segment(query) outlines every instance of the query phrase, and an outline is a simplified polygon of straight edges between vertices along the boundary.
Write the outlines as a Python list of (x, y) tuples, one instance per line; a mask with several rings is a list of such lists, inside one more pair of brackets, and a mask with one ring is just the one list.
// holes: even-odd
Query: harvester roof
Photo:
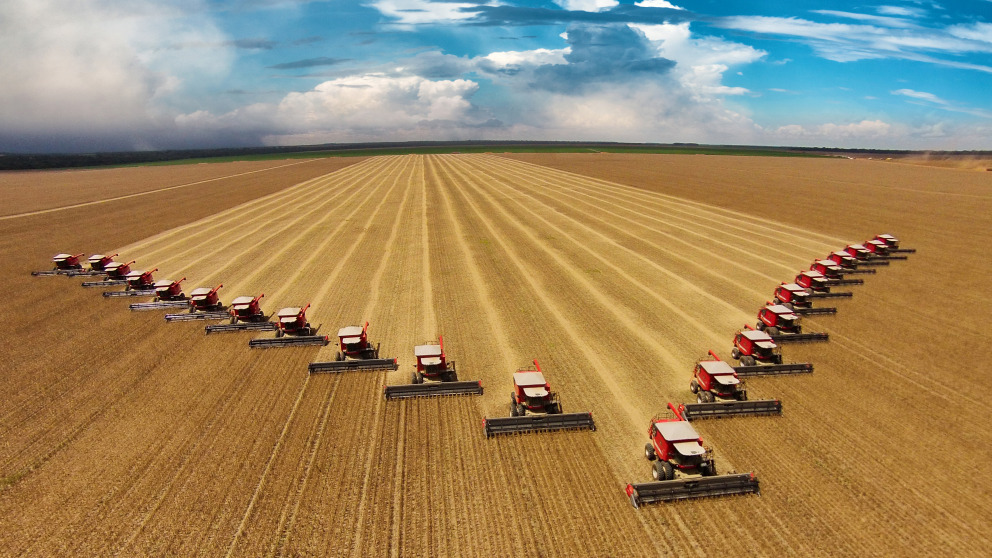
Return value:
[(128, 278), (137, 278), (144, 274), (145, 274), (145, 270), (132, 270), (125, 276)]
[(199, 297), (206, 297), (213, 290), (208, 287), (201, 287), (195, 289), (190, 293), (192, 297), (196, 298)]
[(72, 255), (63, 253), (62, 253), (55, 255), (52, 260), (63, 260), (68, 259), (72, 257)]
[(124, 263), (120, 262), (112, 262), (105, 267), (105, 269), (116, 269), (125, 265)]
[(790, 315), (794, 314), (794, 311), (783, 305), (779, 304), (774, 304), (767, 307), (770, 311), (781, 317), (790, 317)]
[(867, 248), (862, 244), (853, 244), (848, 246), (850, 247), (848, 248), (852, 248), (856, 250), (867, 250)]
[(780, 286), (789, 291), (793, 292), (802, 293), (806, 293), (806, 289), (803, 287), (795, 283), (787, 283)]
[(546, 387), (547, 383), (542, 372), (536, 371), (519, 371), (514, 373), (514, 383), (519, 387), (523, 389), (525, 396), (530, 397), (546, 397), (549, 393)]
[(419, 345), (414, 347), (415, 356), (419, 359), (422, 364), (427, 366), (440, 365), (442, 361), (441, 357), (442, 353), (440, 345), (427, 344), (429, 345)]
[(821, 265), (825, 267), (839, 267), (836, 263), (831, 260), (825, 259), (820, 259), (822, 260), (818, 260), (814, 263)]
[(724, 375), (735, 376), (735, 371), (727, 362), (714, 360), (715, 361), (700, 361), (699, 364), (702, 369), (710, 376), (719, 376)]
[(361, 326), (346, 326), (338, 330), (338, 336), (345, 344), (352, 344), (360, 342), (363, 329)]
[(91, 255), (88, 259), (89, 262), (98, 262), (104, 259), (106, 256), (102, 254), (93, 254), (95, 255)]
[(687, 447), (685, 451), (677, 447), (676, 449), (684, 455), (697, 455), (703, 453), (703, 449), (699, 444), (700, 434), (686, 421), (679, 420), (677, 421), (657, 421), (655, 425), (662, 438), (667, 441), (676, 445), (695, 446), (694, 453), (686, 453), (691, 449)]
[(762, 331), (746, 330), (742, 332), (743, 336), (747, 338), (761, 348), (773, 349), (775, 346), (774, 342), (768, 334)]
[(232, 302), (232, 306), (237, 307), (242, 307), (250, 305), (254, 298), (250, 296), (244, 296), (235, 298)]
[(288, 307), (280, 310), (277, 314), (278, 318), (282, 319), (285, 318), (295, 318), (299, 315), (301, 311), (301, 307)]
[(898, 240), (895, 237), (889, 234), (880, 234), (876, 237), (881, 238), (890, 241)]
[(801, 272), (801, 275), (807, 276), (815, 279), (818, 278), (825, 278), (823, 274), (818, 271), (812, 270), (805, 270)]
[(845, 251), (834, 251), (836, 252), (832, 252), (832, 255), (840, 256), (842, 258), (851, 258), (852, 256), (848, 253)]
[(171, 287), (174, 281), (170, 279), (165, 279), (154, 282), (154, 286), (156, 289), (163, 288)]

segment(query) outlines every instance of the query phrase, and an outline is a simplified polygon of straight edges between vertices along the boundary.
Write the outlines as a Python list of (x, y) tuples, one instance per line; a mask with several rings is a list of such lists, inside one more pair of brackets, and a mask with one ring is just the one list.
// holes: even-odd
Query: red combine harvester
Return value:
[(276, 338), (266, 338), (252, 339), (249, 343), (250, 348), (264, 348), (309, 345), (328, 345), (328, 336), (315, 335), (316, 330), (311, 326), (306, 317), (306, 310), (310, 307), (308, 303), (305, 307), (289, 307), (281, 309), (276, 315), (277, 321)]
[(125, 279), (126, 283), (126, 287), (124, 291), (118, 291), (104, 292), (103, 296), (108, 298), (115, 297), (138, 297), (149, 296), (153, 297), (156, 295), (155, 284), (153, 273), (159, 269), (156, 268), (151, 270), (133, 270), (126, 274)]
[(104, 272), (106, 275), (106, 279), (99, 281), (82, 282), (82, 287), (97, 287), (101, 288), (115, 286), (123, 286), (127, 284), (126, 279), (127, 274), (131, 272), (130, 264), (136, 263), (133, 260), (125, 263), (111, 262), (104, 266)]
[(626, 492), (634, 507), (638, 508), (641, 504), (697, 498), (752, 493), (759, 493), (759, 482), (753, 473), (733, 474), (718, 476), (711, 450), (703, 445), (701, 437), (675, 406), (668, 404), (675, 418), (653, 417), (648, 430), (649, 441), (644, 449), (646, 459), (652, 463), (652, 475), (654, 482), (627, 485)]
[(31, 276), (44, 276), (67, 275), (73, 272), (77, 272), (82, 271), (83, 267), (79, 260), (83, 255), (82, 253), (74, 255), (62, 253), (53, 256), (53, 269), (45, 271), (32, 271)]
[(520, 369), (513, 374), (514, 390), (511, 394), (510, 417), (504, 418), (484, 418), (484, 430), (487, 438), (501, 434), (535, 431), (549, 431), (565, 429), (596, 429), (591, 413), (562, 413), (562, 406), (556, 393), (552, 391), (536, 359), (534, 369)]
[(98, 254), (94, 254), (88, 258), (88, 261), (90, 268), (86, 270), (73, 270), (68, 273), (69, 276), (97, 276), (106, 275), (106, 266), (113, 262), (113, 258), (119, 254), (108, 255)]
[(414, 346), (414, 355), (416, 359), (416, 370), (412, 373), (411, 384), (387, 386), (383, 389), (386, 400), (426, 396), (482, 394), (483, 390), (480, 381), (458, 381), (456, 369), (454, 361), (448, 361), (443, 347), (443, 337), (439, 337), (438, 344), (427, 344)]
[[(831, 260), (817, 260), (810, 265), (810, 270), (821, 273), (827, 279), (827, 284), (832, 286), (837, 285), (859, 285), (864, 283), (864, 280), (859, 278), (851, 279), (844, 279), (845, 270)], [(870, 272), (875, 273), (874, 268)]]
[(702, 360), (696, 363), (689, 390), (697, 396), (696, 403), (680, 404), (679, 411), (686, 421), (704, 418), (717, 418), (727, 416), (749, 416), (781, 414), (782, 406), (779, 400), (748, 400), (746, 387), (732, 367), (718, 358), (710, 351), (713, 360)]
[(168, 322), (204, 320), (223, 320), (229, 317), (228, 311), (224, 309), (223, 303), (220, 301), (218, 291), (224, 284), (220, 284), (213, 288), (201, 287), (193, 290), (190, 294), (190, 299), (187, 312), (166, 315), (164, 319)]
[(230, 323), (226, 324), (209, 325), (204, 328), (206, 333), (243, 331), (254, 330), (277, 330), (277, 324), (268, 321), (269, 317), (265, 315), (260, 306), (260, 299), (264, 297), (264, 293), (255, 297), (247, 296), (236, 297), (232, 302), (229, 313)]
[(802, 333), (801, 317), (791, 309), (783, 305), (768, 302), (766, 306), (759, 310), (756, 327), (759, 331), (763, 331), (777, 343), (792, 342), (828, 341), (828, 333)]
[(379, 345), (374, 345), (369, 341), (368, 332), (369, 322), (365, 322), (364, 326), (347, 326), (338, 330), (338, 341), (339, 349), (335, 361), (319, 362), (311, 362), (308, 367), (310, 373), (326, 373), (363, 370), (381, 370), (385, 369), (394, 370), (398, 369), (397, 359), (393, 358), (383, 359), (379, 357)]
[(916, 249), (908, 248), (899, 248), (900, 241), (890, 234), (878, 234), (874, 239), (884, 242), (889, 249), (889, 253), (916, 253)]
[(139, 311), (172, 308), (185, 307), (189, 304), (186, 300), (186, 295), (182, 291), (181, 283), (186, 279), (185, 277), (178, 281), (174, 281), (170, 279), (161, 280), (154, 283), (155, 295), (154, 301), (149, 303), (137, 303), (129, 305), (132, 311)]
[(858, 266), (872, 266), (889, 265), (889, 262), (881, 258), (876, 258), (863, 244), (853, 244), (845, 247), (843, 251), (848, 255), (856, 259)]
[(819, 272), (810, 270), (800, 272), (795, 278), (795, 283), (801, 287), (806, 288), (809, 292), (809, 298), (849, 298), (854, 295), (849, 292), (830, 292), (830, 284), (827, 278)]
[(783, 363), (780, 349), (767, 333), (755, 330), (745, 324), (745, 329), (737, 332), (734, 338), (732, 353), (733, 358), (740, 361), (741, 366), (734, 367), (735, 372), (744, 377), (763, 375), (781, 375), (786, 374), (809, 373), (813, 371), (812, 363)]
[(876, 258), (891, 260), (907, 260), (909, 256), (892, 253), (888, 246), (884, 241), (876, 239), (867, 241), (863, 244), (872, 255)]
[[(843, 269), (845, 274), (873, 274), (877, 271), (873, 269), (863, 269), (858, 266), (862, 262), (845, 251), (836, 251), (830, 254), (828, 258)], [(880, 261), (876, 261), (873, 265), (888, 265), (888, 262)]]
[(774, 290), (774, 301), (788, 308), (799, 315), (836, 314), (836, 308), (813, 308), (808, 290), (794, 283), (783, 283)]

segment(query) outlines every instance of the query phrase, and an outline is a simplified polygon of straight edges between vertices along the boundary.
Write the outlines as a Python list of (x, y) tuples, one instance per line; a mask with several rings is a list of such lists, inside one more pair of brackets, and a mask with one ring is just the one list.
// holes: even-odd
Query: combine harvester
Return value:
[(775, 303), (780, 304), (791, 310), (798, 315), (814, 315), (835, 314), (837, 310), (833, 307), (817, 308), (813, 308), (809, 293), (806, 289), (795, 283), (783, 283), (774, 290), (774, 299)]
[(801, 317), (791, 309), (783, 305), (767, 302), (765, 307), (759, 310), (756, 328), (768, 334), (776, 343), (789, 342), (804, 342), (829, 341), (828, 333), (802, 332)]
[(862, 244), (853, 244), (845, 247), (843, 251), (849, 256), (854, 258), (857, 262), (857, 266), (886, 266), (890, 263), (885, 259), (872, 256), (874, 255)]
[(829, 283), (826, 277), (819, 272), (810, 270), (800, 272), (795, 278), (795, 284), (807, 289), (809, 298), (849, 298), (854, 295), (850, 292), (831, 292)]
[(31, 276), (44, 276), (69, 275), (75, 272), (81, 272), (83, 268), (80, 259), (84, 253), (73, 255), (61, 253), (53, 256), (53, 269), (45, 271), (32, 271)]
[(916, 253), (916, 249), (910, 248), (899, 248), (900, 241), (890, 234), (880, 234), (875, 236), (875, 240), (883, 241), (887, 246), (890, 253)]
[(781, 375), (805, 373), (813, 373), (813, 367), (812, 363), (783, 363), (780, 349), (767, 333), (755, 330), (746, 324), (745, 329), (737, 332), (734, 338), (732, 353), (733, 358), (739, 360), (741, 365), (733, 368), (738, 375), (744, 377), (767, 375)]
[(148, 271), (142, 270), (133, 270), (126, 274), (125, 279), (126, 283), (126, 287), (125, 291), (112, 291), (103, 293), (103, 297), (131, 297), (150, 296), (154, 297), (156, 294), (153, 272), (157, 271), (157, 268)]
[(130, 310), (135, 311), (140, 311), (184, 307), (190, 306), (185, 294), (182, 290), (181, 283), (187, 279), (184, 277), (178, 281), (174, 281), (170, 279), (160, 280), (154, 283), (155, 295), (153, 302), (147, 303), (134, 303), (129, 306)]
[(68, 275), (72, 277), (81, 276), (97, 276), (106, 275), (106, 266), (113, 263), (113, 258), (119, 254), (114, 254), (110, 255), (96, 254), (92, 255), (87, 259), (90, 266), (89, 270), (70, 271)]
[(249, 343), (250, 348), (268, 348), (294, 346), (317, 345), (325, 346), (329, 342), (327, 336), (315, 335), (316, 331), (306, 319), (306, 310), (310, 307), (309, 303), (304, 307), (289, 307), (281, 309), (276, 315), (277, 319), (276, 338), (260, 338), (252, 339)]
[(335, 361), (310, 363), (308, 369), (310, 373), (329, 373), (349, 371), (364, 371), (388, 369), (393, 370), (398, 369), (397, 358), (379, 358), (379, 345), (374, 345), (369, 341), (368, 334), (369, 323), (365, 322), (364, 326), (346, 326), (338, 330), (339, 348)]
[(715, 360), (702, 360), (696, 363), (690, 385), (690, 391), (696, 395), (696, 403), (682, 404), (679, 408), (679, 414), (687, 421), (705, 418), (717, 418), (729, 416), (781, 415), (782, 407), (780, 400), (748, 400), (746, 387), (732, 367), (718, 358), (711, 350), (709, 353)]
[(753, 473), (718, 475), (716, 469), (711, 450), (703, 446), (701, 437), (675, 406), (669, 403), (674, 418), (654, 417), (648, 429), (649, 442), (645, 446), (645, 458), (652, 463), (652, 475), (654, 482), (630, 484), (626, 486), (626, 493), (635, 509), (643, 504), (739, 494), (760, 493), (758, 480)]
[(124, 286), (127, 284), (126, 277), (131, 271), (130, 265), (136, 262), (133, 260), (125, 263), (113, 262), (106, 265), (104, 269), (106, 276), (105, 280), (99, 281), (83, 282), (82, 287), (96, 287), (101, 288), (115, 286)]
[(204, 287), (200, 287), (193, 290), (190, 295), (190, 299), (187, 313), (167, 314), (165, 317), (166, 322), (214, 319), (222, 320), (228, 318), (229, 314), (219, 299), (218, 290), (224, 286), (220, 284), (214, 288)]
[[(864, 284), (864, 280), (859, 278), (849, 279), (843, 278), (845, 272), (843, 268), (830, 260), (818, 260), (811, 263), (810, 270), (821, 273), (825, 278), (828, 286), (855, 285), (859, 285)], [(875, 273), (874, 268), (870, 272)]]
[(407, 385), (384, 386), (384, 395), (386, 400), (433, 396), (456, 395), (480, 395), (484, 392), (480, 381), (458, 381), (455, 362), (447, 360), (443, 345), (443, 337), (439, 336), (438, 344), (427, 344), (414, 346), (414, 355), (416, 359), (416, 369), (412, 374), (411, 383)]
[[(876, 269), (863, 269), (859, 268), (860, 261), (845, 251), (834, 251), (826, 258), (842, 268), (844, 274), (872, 274), (876, 273)], [(880, 261), (875, 261), (874, 265), (888, 265), (888, 262)]]
[[(221, 332), (252, 331), (269, 331), (278, 329), (277, 323), (267, 321), (269, 317), (265, 315), (260, 306), (260, 299), (264, 297), (264, 293), (256, 297), (244, 296), (235, 298), (232, 302), (229, 314), (224, 314), (230, 316), (230, 324), (223, 324), (209, 325), (205, 327), (205, 334)], [(184, 318), (188, 320), (197, 318)]]
[(875, 258), (889, 260), (907, 260), (908, 256), (900, 254), (895, 254), (889, 249), (888, 245), (884, 241), (876, 239), (872, 239), (863, 244), (872, 255)]
[(484, 430), (487, 438), (501, 434), (538, 431), (552, 431), (566, 429), (596, 429), (591, 412), (562, 414), (562, 408), (557, 394), (551, 390), (550, 385), (545, 379), (537, 360), (534, 359), (535, 369), (520, 369), (513, 374), (514, 387), (509, 408), (510, 418), (484, 418)]

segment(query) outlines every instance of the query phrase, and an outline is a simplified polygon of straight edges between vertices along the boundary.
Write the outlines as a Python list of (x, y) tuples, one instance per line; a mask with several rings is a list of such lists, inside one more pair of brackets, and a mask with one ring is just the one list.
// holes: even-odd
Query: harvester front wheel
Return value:
[(276, 337), (279, 338), (283, 337), (284, 333), (285, 332), (281, 329), (277, 329), (276, 332)]
[(236, 316), (232, 316), (230, 319), (230, 324), (233, 325), (237, 324), (238, 323), (238, 319)]
[(509, 407), (510, 409), (510, 415), (511, 417), (515, 417), (519, 416), (517, 409), (517, 407), (515, 404), (511, 403)]
[(713, 461), (709, 461), (703, 465), (702, 470), (702, 476), (716, 476), (717, 473), (715, 464)]
[(652, 471), (652, 475), (655, 481), (662, 481), (674, 479), (674, 469), (669, 462), (661, 460), (655, 462)]
[(526, 416), (526, 407), (522, 404), (518, 405), (517, 406), (517, 411), (519, 416)]
[(749, 355), (744, 356), (740, 357), (740, 361), (743, 366), (756, 366), (756, 361), (754, 357)]
[(655, 461), (657, 457), (656, 456), (655, 451), (651, 443), (647, 443), (645, 446), (645, 456), (647, 460), (651, 461)]

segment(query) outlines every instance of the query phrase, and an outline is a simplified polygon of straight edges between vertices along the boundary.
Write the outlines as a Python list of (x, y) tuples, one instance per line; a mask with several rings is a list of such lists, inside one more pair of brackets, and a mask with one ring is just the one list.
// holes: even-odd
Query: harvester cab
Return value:
[(654, 417), (648, 431), (649, 441), (645, 446), (645, 457), (653, 462), (652, 475), (655, 481), (674, 480), (677, 472), (680, 477), (687, 475), (716, 476), (716, 469), (711, 450), (703, 446), (702, 438), (689, 422), (684, 420), (679, 411), (670, 403), (669, 408), (676, 414), (674, 418)]
[(562, 412), (561, 405), (556, 393), (552, 392), (549, 384), (544, 377), (536, 358), (534, 361), (535, 369), (520, 369), (513, 374), (514, 390), (511, 394), (510, 416), (525, 416), (528, 411), (534, 414), (558, 414)]
[(562, 407), (557, 395), (551, 388), (544, 376), (539, 364), (535, 358), (534, 368), (518, 369), (513, 375), (514, 385), (509, 409), (511, 417), (503, 418), (484, 418), (484, 428), (487, 439), (493, 435), (528, 431), (548, 431), (566, 429), (597, 429), (590, 412), (571, 413), (562, 413)]
[(256, 297), (246, 296), (237, 297), (231, 302), (230, 317), (231, 315), (230, 324), (236, 324), (240, 321), (251, 322), (264, 322), (266, 318), (260, 306), (260, 299), (264, 296), (264, 292)]
[(342, 361), (348, 358), (359, 359), (374, 359), (378, 358), (378, 347), (371, 345), (368, 338), (368, 331), (369, 323), (365, 322), (364, 326), (347, 326), (339, 329), (338, 333), (339, 345), (339, 352), (337, 356), (337, 361)]
[(306, 315), (306, 310), (311, 306), (308, 304), (304, 307), (289, 307), (281, 309), (277, 314), (277, 325), (276, 338), (286, 335), (294, 335), (308, 336), (313, 334), (313, 329), (307, 320)]
[(791, 309), (800, 308), (807, 308), (811, 306), (811, 302), (808, 291), (801, 286), (795, 283), (783, 283), (774, 291), (774, 296), (777, 302)]
[(105, 273), (107, 266), (113, 263), (113, 258), (119, 254), (116, 253), (111, 255), (95, 254), (89, 257), (88, 261), (91, 271)]
[(766, 333), (770, 336), (775, 335), (781, 332), (790, 333), (801, 333), (802, 329), (800, 316), (794, 313), (793, 309), (781, 304), (774, 304), (770, 303), (759, 311), (758, 316), (757, 329)]
[(829, 283), (826, 277), (821, 272), (810, 270), (800, 272), (795, 278), (795, 283), (802, 287), (812, 290), (814, 292), (829, 292)]
[(740, 380), (732, 367), (725, 362), (718, 360), (705, 360), (697, 362), (693, 374), (693, 378), (690, 383), (690, 389), (697, 397), (697, 403), (711, 403), (717, 401), (747, 401), (747, 392), (745, 384)]
[(734, 338), (732, 353), (733, 358), (739, 360), (743, 366), (754, 366), (758, 364), (782, 364), (781, 350), (767, 333), (751, 329), (745, 325), (747, 329), (737, 332)]
[(422, 384), (426, 380), (430, 381), (453, 382), (458, 380), (454, 362), (448, 362), (443, 347), (443, 337), (439, 337), (439, 343), (414, 346), (414, 355), (416, 359), (416, 371), (413, 373), (411, 383), (416, 384)]
[(105, 271), (107, 274), (109, 280), (125, 280), (127, 276), (131, 271), (130, 265), (136, 262), (133, 260), (125, 263), (113, 262), (105, 266)]
[(155, 281), (152, 274), (159, 269), (155, 268), (151, 270), (134, 270), (129, 272), (125, 278), (127, 285), (126, 290), (149, 290), (153, 289), (155, 285)]
[(838, 279), (842, 277), (843, 273), (843, 269), (833, 261), (829, 260), (817, 260), (811, 265), (810, 269), (819, 272), (829, 279)]
[(184, 277), (178, 281), (174, 281), (170, 279), (160, 280), (154, 283), (156, 293), (154, 301), (165, 301), (184, 300), (186, 297), (182, 290), (181, 283), (187, 279)]
[(758, 480), (753, 473), (717, 475), (711, 451), (702, 445), (702, 438), (682, 415), (680, 409), (668, 403), (676, 418), (654, 417), (648, 430), (649, 441), (645, 446), (645, 457), (652, 462), (652, 476), (655, 482), (627, 484), (626, 493), (634, 507), (649, 503), (760, 492)]
[(215, 312), (223, 309), (223, 305), (219, 299), (218, 290), (223, 287), (222, 283), (213, 288), (203, 287), (194, 289), (190, 294), (190, 303), (189, 312)]
[(54, 256), (53, 259), (54, 269), (63, 271), (76, 270), (81, 270), (83, 267), (79, 260), (83, 255), (82, 253), (73, 255), (62, 253)]
[(858, 259), (853, 256), (846, 251), (834, 251), (827, 258), (844, 269), (853, 269), (857, 267), (858, 263)]

